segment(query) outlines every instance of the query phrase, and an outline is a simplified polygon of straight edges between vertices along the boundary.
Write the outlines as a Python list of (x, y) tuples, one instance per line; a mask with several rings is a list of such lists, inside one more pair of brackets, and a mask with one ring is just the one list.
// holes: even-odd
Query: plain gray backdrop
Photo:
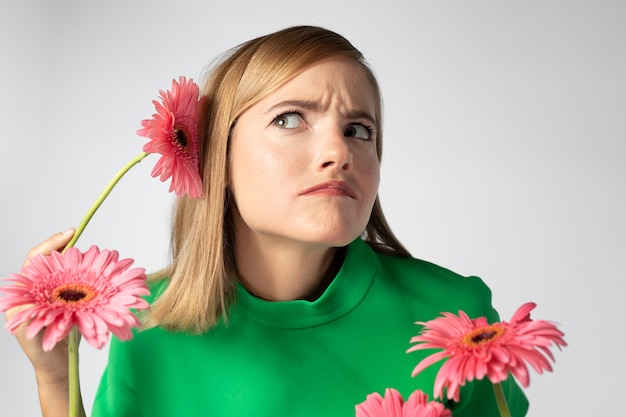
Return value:
[[(385, 101), (385, 144), (380, 195), (391, 226), (414, 255), (467, 275), (480, 275), (493, 290), (493, 303), (505, 320), (525, 301), (538, 303), (532, 317), (558, 322), (570, 346), (557, 354), (553, 373), (531, 374), (529, 417), (615, 415), (625, 385), (622, 264), (626, 258), (626, 1), (426, 1), (318, 0), (310, 2), (258, 1), (2, 1), (0, 11), (0, 211), (0, 277), (19, 270), (27, 250), (51, 234), (76, 225), (108, 181), (127, 161), (140, 152), (144, 139), (135, 135), (141, 119), (151, 116), (158, 90), (170, 88), (172, 78), (182, 75), (198, 79), (206, 65), (221, 52), (248, 39), (296, 24), (320, 25), (342, 33), (364, 52), (379, 78)], [(148, 175), (157, 157), (152, 155), (124, 178), (95, 216), (77, 246), (84, 249), (93, 244), (114, 249), (151, 271), (167, 264), (171, 197), (166, 185)], [(0, 333), (0, 415), (5, 416), (36, 416), (39, 410), (32, 368), (14, 340), (4, 329)], [(108, 353), (84, 343), (81, 347), (81, 375), (86, 406), (89, 410)]]

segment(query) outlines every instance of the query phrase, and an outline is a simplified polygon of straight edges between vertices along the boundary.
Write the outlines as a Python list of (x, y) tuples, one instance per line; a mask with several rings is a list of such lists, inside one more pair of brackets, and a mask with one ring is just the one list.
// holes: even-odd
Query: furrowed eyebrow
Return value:
[(317, 102), (305, 100), (287, 100), (278, 103), (269, 108), (264, 114), (274, 113), (278, 109), (288, 107), (303, 108), (301, 109), (320, 111), (322, 106)]
[[(293, 108), (317, 111), (321, 111), (322, 107), (320, 103), (314, 101), (304, 100), (287, 100), (278, 103), (270, 107), (264, 114), (275, 113), (279, 109), (292, 107)], [(372, 115), (365, 111), (355, 110), (347, 113), (345, 117), (349, 119), (367, 119), (372, 125), (376, 126), (377, 122)]]
[(368, 112), (362, 111), (352, 111), (354, 112), (350, 112), (346, 115), (348, 119), (365, 119), (369, 121), (373, 126), (377, 126), (377, 123), (373, 117)]

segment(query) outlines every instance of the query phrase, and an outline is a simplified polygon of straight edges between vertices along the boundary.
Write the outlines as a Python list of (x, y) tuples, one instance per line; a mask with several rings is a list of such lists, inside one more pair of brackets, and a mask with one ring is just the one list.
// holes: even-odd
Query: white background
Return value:
[[(380, 195), (392, 227), (415, 256), (433, 261), (463, 274), (480, 275), (494, 291), (494, 304), (505, 320), (526, 300), (539, 303), (532, 317), (557, 321), (571, 346), (556, 354), (555, 372), (531, 376), (529, 417), (616, 415), (625, 382), (622, 280), (626, 255), (626, 1), (425, 1), (317, 0), (309, 2), (261, 1), (2, 1), (0, 12), (0, 242), (0, 277), (19, 270), (26, 251), (47, 236), (76, 224), (116, 171), (140, 151), (145, 139), (135, 136), (140, 120), (153, 114), (152, 100), (180, 74), (197, 79), (206, 65), (221, 52), (245, 40), (296, 24), (321, 25), (342, 33), (364, 52), (379, 78), (385, 98), (385, 147)], [(77, 246), (84, 249), (92, 244), (116, 249), (151, 271), (166, 264), (171, 196), (166, 185), (148, 176), (157, 156), (152, 156), (126, 176), (98, 212)], [(39, 414), (33, 371), (14, 340), (5, 330), (0, 331), (0, 415), (5, 416), (33, 416)], [(81, 348), (81, 374), (86, 405), (89, 409), (107, 354), (84, 343)]]

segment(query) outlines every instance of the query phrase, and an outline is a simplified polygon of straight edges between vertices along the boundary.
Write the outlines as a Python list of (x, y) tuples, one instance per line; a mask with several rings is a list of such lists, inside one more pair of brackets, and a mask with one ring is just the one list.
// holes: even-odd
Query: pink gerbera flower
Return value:
[(510, 322), (489, 323), (485, 317), (471, 319), (461, 310), (458, 316), (443, 312), (443, 316), (427, 322), (416, 322), (424, 327), (421, 333), (411, 339), (411, 343), (420, 343), (411, 347), (408, 352), (425, 349), (443, 349), (427, 357), (416, 366), (413, 372), (413, 376), (442, 359), (448, 358), (436, 376), (434, 391), (435, 397), (442, 398), (443, 389), (447, 389), (447, 397), (458, 402), (460, 389), (466, 381), (479, 380), (486, 376), (494, 385), (506, 379), (511, 372), (525, 388), (529, 385), (528, 363), (539, 373), (553, 370), (548, 359), (555, 360), (549, 349), (553, 344), (558, 347), (566, 346), (562, 332), (553, 324), (543, 320), (530, 320), (530, 312), (537, 304), (527, 302), (516, 311)]
[(118, 251), (100, 250), (94, 245), (84, 253), (73, 247), (67, 249), (64, 254), (55, 251), (48, 256), (39, 255), (30, 259), (30, 263), (22, 269), (21, 274), (12, 274), (8, 280), (13, 280), (14, 284), (0, 288), (5, 294), (0, 300), (0, 312), (19, 306), (29, 306), (8, 319), (6, 327), (13, 334), (21, 324), (29, 322), (26, 333), (27, 337), (33, 337), (44, 327), (43, 350), (50, 351), (60, 341), (67, 337), (74, 324), (88, 342), (96, 348), (101, 348), (108, 340), (110, 331), (123, 341), (132, 338), (131, 328), (139, 326), (140, 322), (130, 309), (142, 310), (147, 308), (148, 304), (141, 296), (148, 295), (149, 291), (145, 281), (146, 277), (144, 268), (127, 269), (133, 263), (132, 259), (118, 260)]
[(369, 394), (364, 402), (356, 406), (356, 417), (452, 417), (451, 411), (445, 408), (444, 405), (436, 401), (428, 402), (428, 395), (419, 390), (414, 391), (405, 403), (399, 391), (388, 387), (385, 391), (385, 398), (381, 397), (378, 393)]
[(178, 82), (173, 79), (171, 91), (160, 91), (161, 102), (153, 101), (156, 111), (152, 119), (146, 119), (141, 122), (143, 128), (137, 131), (138, 135), (147, 137), (151, 140), (143, 146), (143, 151), (149, 153), (158, 153), (163, 156), (158, 160), (151, 173), (153, 177), (159, 176), (162, 182), (172, 177), (169, 191), (175, 191), (177, 196), (188, 195), (192, 197), (203, 197), (202, 183), (199, 171), (199, 155), (198, 138), (200, 106), (199, 101), (199, 87), (191, 80), (181, 76)]

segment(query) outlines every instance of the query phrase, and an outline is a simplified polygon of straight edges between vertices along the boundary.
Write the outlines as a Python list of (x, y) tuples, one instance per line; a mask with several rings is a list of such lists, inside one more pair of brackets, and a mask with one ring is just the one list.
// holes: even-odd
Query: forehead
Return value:
[(306, 68), (253, 106), (260, 110), (281, 102), (286, 102), (298, 100), (314, 103), (325, 109), (333, 105), (350, 112), (357, 111), (367, 112), (374, 118), (377, 113), (379, 104), (374, 93), (374, 88), (364, 69), (360, 64), (344, 58), (336, 58), (323, 61)]

